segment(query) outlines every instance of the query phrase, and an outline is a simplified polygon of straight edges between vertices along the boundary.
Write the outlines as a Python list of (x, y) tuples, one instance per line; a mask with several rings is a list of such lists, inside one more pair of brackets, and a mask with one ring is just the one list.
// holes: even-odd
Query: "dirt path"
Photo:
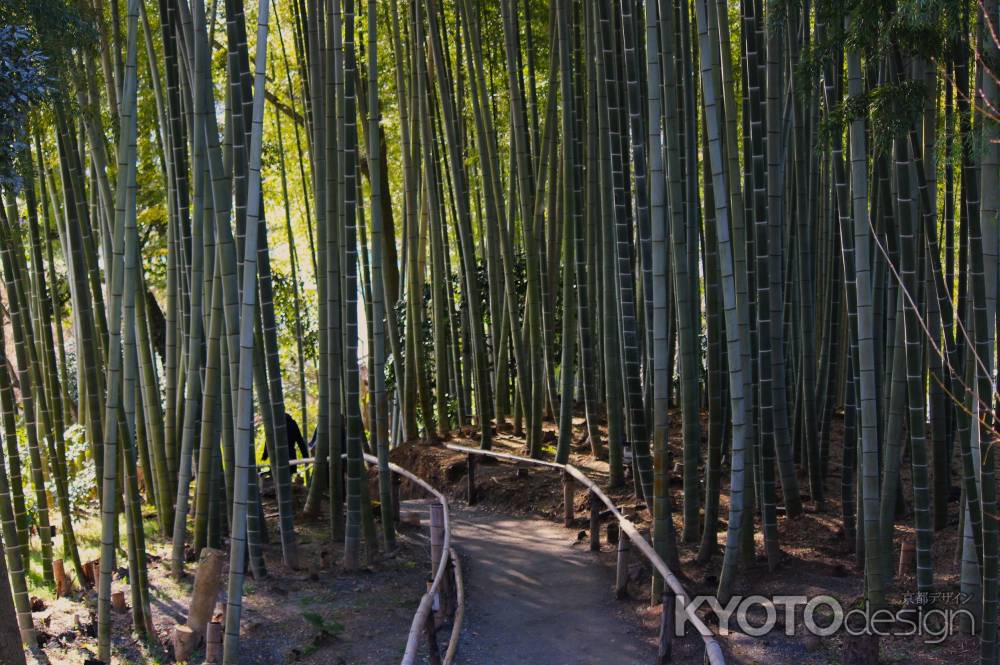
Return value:
[(613, 574), (588, 550), (586, 541), (576, 543), (576, 532), (544, 520), (528, 517), (512, 517), (479, 509), (454, 506), (452, 510), (454, 541), (462, 559), (466, 585), (467, 611), (459, 651), (459, 661), (465, 665), (649, 665), (656, 654), (642, 636), (645, 631), (612, 596)]

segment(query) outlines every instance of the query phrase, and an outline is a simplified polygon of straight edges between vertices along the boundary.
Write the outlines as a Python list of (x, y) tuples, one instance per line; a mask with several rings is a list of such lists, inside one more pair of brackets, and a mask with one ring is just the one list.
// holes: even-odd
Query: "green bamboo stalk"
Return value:
[[(136, 144), (137, 126), (136, 113), (137, 87), (136, 59), (138, 24), (138, 0), (130, 0), (128, 8), (128, 29), (127, 72), (121, 106), (121, 141), (118, 147), (119, 168), (116, 189), (115, 227), (112, 247), (109, 310), (107, 382), (108, 391), (105, 406), (105, 426), (103, 452), (101, 553), (98, 593), (98, 650), (100, 660), (111, 662), (111, 576), (115, 567), (117, 520), (119, 434), (118, 419), (122, 396), (122, 342), (125, 235), (126, 217), (132, 225), (136, 214), (133, 182), (137, 166)], [(127, 451), (129, 443), (121, 442)]]
[(740, 535), (747, 512), (744, 502), (747, 488), (746, 467), (747, 460), (745, 388), (742, 363), (746, 340), (744, 336), (746, 329), (736, 302), (736, 288), (737, 278), (734, 272), (734, 248), (730, 238), (729, 219), (728, 180), (736, 174), (729, 173), (724, 159), (721, 135), (722, 117), (717, 80), (712, 71), (715, 66), (711, 46), (708, 41), (708, 0), (697, 0), (696, 13), (700, 43), (699, 54), (703, 85), (703, 96), (708, 138), (721, 277), (727, 342), (727, 357), (729, 365), (729, 391), (733, 437), (731, 459), (730, 506), (726, 548), (719, 584), (719, 597), (728, 601), (732, 591), (740, 549)]
[[(35, 492), (35, 509), (38, 521), (37, 527), (41, 545), (42, 572), (47, 586), (55, 585), (52, 567), (52, 535), (50, 527), (48, 500), (45, 484), (44, 462), (41, 454), (38, 418), (40, 409), (36, 410), (35, 395), (37, 383), (32, 381), (32, 363), (29, 354), (25, 319), (28, 315), (21, 301), (22, 291), (17, 284), (13, 258), (15, 240), (6, 227), (2, 245), (4, 280), (9, 300), (8, 304), (14, 336), (18, 378), (32, 475), (32, 485)], [(16, 218), (16, 209), (7, 215)]]
[(239, 656), (239, 634), (245, 564), (248, 490), (251, 484), (256, 485), (256, 479), (250, 477), (250, 453), (253, 443), (253, 370), (254, 341), (252, 324), (256, 305), (256, 286), (257, 234), (260, 209), (261, 165), (268, 21), (270, 6), (268, 0), (261, 0), (258, 9), (258, 20), (251, 136), (249, 159), (249, 182), (247, 204), (247, 230), (244, 242), (244, 250), (240, 320), (239, 395), (237, 414), (237, 437), (235, 455), (234, 494), (228, 586), (228, 600), (225, 624), (224, 661), (227, 665), (235, 665)]
[[(881, 556), (881, 549), (878, 544), (878, 460), (877, 439), (878, 417), (875, 393), (874, 341), (872, 337), (871, 265), (868, 235), (868, 184), (866, 160), (865, 117), (853, 117), (850, 124), (851, 186), (856, 283), (854, 288), (858, 315), (856, 326), (853, 333), (858, 341), (858, 373), (860, 377), (859, 393), (860, 397), (861, 495), (864, 529), (866, 597), (875, 608), (884, 604), (884, 592)], [(848, 95), (855, 96), (863, 92), (860, 55), (855, 49), (849, 49), (847, 55), (848, 81)]]

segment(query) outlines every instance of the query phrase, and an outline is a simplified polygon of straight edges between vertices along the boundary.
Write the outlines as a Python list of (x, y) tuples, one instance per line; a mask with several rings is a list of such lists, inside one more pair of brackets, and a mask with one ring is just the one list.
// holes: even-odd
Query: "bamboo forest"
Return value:
[(1000, 0), (0, 0), (0, 665), (148, 663), (399, 665), (907, 664), (1000, 665), (1000, 511), (995, 446), (1000, 436)]

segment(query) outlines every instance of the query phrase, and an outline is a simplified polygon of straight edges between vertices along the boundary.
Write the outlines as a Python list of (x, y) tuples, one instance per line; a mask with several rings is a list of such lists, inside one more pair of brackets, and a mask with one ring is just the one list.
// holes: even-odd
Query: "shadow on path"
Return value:
[(613, 574), (596, 560), (585, 542), (575, 543), (575, 532), (541, 519), (509, 516), (456, 506), (452, 508), (453, 539), (461, 557), (465, 575), (467, 610), (459, 651), (459, 661), (465, 665), (648, 665), (655, 662), (655, 651), (646, 640), (641, 626), (623, 613), (624, 608), (617, 604), (612, 593)]

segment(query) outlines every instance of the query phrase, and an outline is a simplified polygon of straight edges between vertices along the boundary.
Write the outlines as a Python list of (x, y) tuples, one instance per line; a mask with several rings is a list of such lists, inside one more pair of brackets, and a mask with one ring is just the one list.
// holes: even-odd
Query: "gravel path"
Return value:
[(576, 543), (576, 532), (544, 520), (528, 517), (512, 517), (476, 508), (452, 508), (453, 541), (462, 559), (466, 587), (467, 609), (457, 660), (464, 665), (647, 665), (655, 661), (655, 652), (643, 638), (645, 631), (613, 600), (613, 573), (594, 559), (585, 542)]

